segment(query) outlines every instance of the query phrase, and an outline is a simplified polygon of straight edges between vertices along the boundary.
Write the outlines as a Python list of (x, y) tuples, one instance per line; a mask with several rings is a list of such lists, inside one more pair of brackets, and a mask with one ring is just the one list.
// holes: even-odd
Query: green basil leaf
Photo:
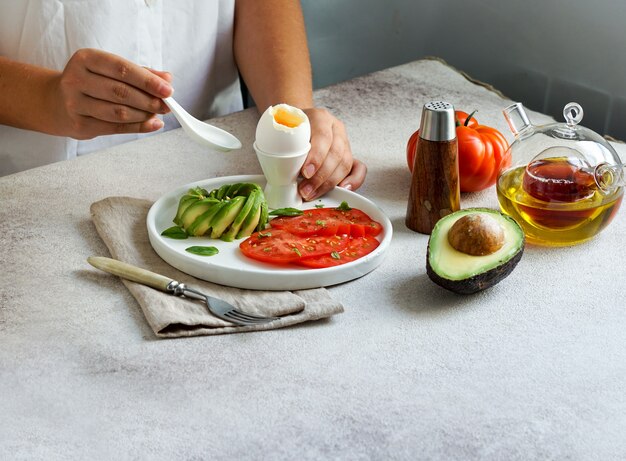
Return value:
[(193, 254), (201, 256), (211, 256), (215, 255), (219, 253), (219, 251), (216, 247), (212, 246), (192, 246), (185, 249), (185, 251), (186, 251)]
[(316, 203), (315, 208), (324, 208), (324, 204), (320, 203), (318, 204), (317, 205)]
[(337, 260), (341, 259), (341, 257), (339, 253), (335, 251), (332, 251), (334, 252), (330, 252), (332, 253), (330, 254), (332, 258)]
[(188, 235), (186, 231), (182, 228), (178, 226), (172, 226), (161, 233), (162, 236), (174, 239), (187, 239)]
[(348, 204), (346, 201), (342, 201), (341, 204), (335, 209), (342, 211), (349, 211), (352, 209)]
[(295, 208), (283, 208), (279, 209), (276, 209), (270, 212), (269, 211), (269, 215), (276, 216), (298, 216), (303, 214), (303, 211)]

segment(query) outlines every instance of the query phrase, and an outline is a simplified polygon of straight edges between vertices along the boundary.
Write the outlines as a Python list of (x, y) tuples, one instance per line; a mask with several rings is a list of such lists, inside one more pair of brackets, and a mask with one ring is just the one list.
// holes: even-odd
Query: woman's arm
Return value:
[(54, 122), (52, 112), (50, 108), (53, 83), (58, 73), (51, 70), (13, 61), (0, 56), (0, 124), (8, 125), (24, 129), (38, 131), (54, 135), (52, 128)]
[(304, 23), (299, 1), (295, 0), (236, 0), (234, 52), (239, 69), (261, 113), (270, 105), (284, 103), (303, 108), (313, 107), (311, 66)]
[(314, 108), (312, 96), (312, 82), (311, 67), (302, 11), (298, 0), (236, 0), (234, 48), (235, 56), (240, 71), (261, 113), (269, 106), (281, 103), (286, 103), (303, 109), (309, 117), (311, 124), (311, 149), (302, 169), (303, 180), (300, 184), (300, 193), (306, 200), (312, 200), (338, 185), (352, 189), (358, 188), (364, 180), (366, 173), (365, 164), (353, 158), (344, 124), (324, 109)]

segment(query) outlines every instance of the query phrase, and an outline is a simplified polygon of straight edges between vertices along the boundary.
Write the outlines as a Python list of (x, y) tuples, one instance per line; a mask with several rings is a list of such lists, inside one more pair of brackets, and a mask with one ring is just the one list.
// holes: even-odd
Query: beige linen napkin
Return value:
[(108, 248), (113, 258), (150, 270), (184, 283), (205, 293), (227, 301), (244, 311), (261, 315), (280, 316), (280, 320), (265, 325), (253, 326), (235, 326), (211, 315), (203, 302), (174, 296), (131, 281), (122, 280), (138, 302), (150, 326), (158, 337), (172, 337), (219, 334), (273, 329), (324, 318), (343, 312), (343, 306), (331, 298), (327, 290), (322, 288), (290, 292), (246, 290), (219, 285), (201, 280), (177, 270), (162, 260), (150, 246), (146, 225), (146, 217), (152, 203), (146, 200), (127, 197), (110, 197), (91, 204), (91, 215), (97, 231)]

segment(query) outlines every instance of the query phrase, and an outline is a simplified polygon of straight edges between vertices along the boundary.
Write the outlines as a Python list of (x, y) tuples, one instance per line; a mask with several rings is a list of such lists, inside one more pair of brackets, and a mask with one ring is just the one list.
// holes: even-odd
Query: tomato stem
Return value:
[(468, 115), (465, 121), (464, 126), (468, 126), (469, 121), (470, 121), (473, 116), (477, 111), (478, 110), (474, 110), (470, 115)]

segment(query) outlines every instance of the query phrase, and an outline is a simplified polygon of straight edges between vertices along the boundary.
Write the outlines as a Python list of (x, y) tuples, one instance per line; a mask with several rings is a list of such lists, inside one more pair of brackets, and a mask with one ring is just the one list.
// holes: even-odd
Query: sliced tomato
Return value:
[(338, 224), (337, 235), (341, 235), (345, 234), (346, 235), (350, 235), (351, 233), (351, 224), (344, 222)]
[(381, 224), (374, 220), (362, 211), (357, 209), (345, 210), (341, 210), (334, 208), (319, 208), (304, 211), (303, 215), (292, 217), (282, 217), (276, 218), (270, 221), (270, 225), (274, 228), (280, 228), (301, 236), (320, 235), (327, 235), (347, 233), (354, 236), (361, 236), (365, 234), (375, 236), (382, 232), (382, 228)]
[(361, 224), (351, 224), (350, 227), (350, 235), (353, 237), (362, 237), (366, 235), (365, 225)]
[(341, 210), (334, 208), (324, 208), (320, 209), (317, 209), (318, 214), (326, 217), (333, 218), (343, 223), (351, 224), (350, 233), (353, 235), (360, 236), (362, 232), (361, 225), (365, 233), (365, 234), (373, 236), (379, 235), (382, 231), (382, 225), (373, 219), (361, 210), (354, 208), (350, 210)]
[(305, 258), (297, 261), (296, 264), (312, 268), (323, 268), (336, 266), (350, 262), (360, 258), (370, 253), (379, 246), (378, 240), (368, 234), (360, 237), (351, 237), (347, 246), (344, 250), (316, 257)]
[(317, 213), (318, 209), (312, 209), (310, 210), (305, 210), (302, 215), (290, 217), (286, 216), (278, 217), (271, 220), (270, 224), (272, 228), (282, 229), (296, 235), (302, 236), (321, 235), (333, 235), (345, 233), (345, 225), (341, 233), (339, 228), (340, 222), (335, 219), (326, 219), (324, 216)]
[(254, 233), (240, 244), (241, 251), (246, 256), (259, 261), (282, 264), (298, 261), (305, 258), (320, 256), (344, 250), (349, 242), (349, 237), (344, 235), (320, 236), (311, 236), (307, 237), (297, 236), (283, 229), (269, 229)]

